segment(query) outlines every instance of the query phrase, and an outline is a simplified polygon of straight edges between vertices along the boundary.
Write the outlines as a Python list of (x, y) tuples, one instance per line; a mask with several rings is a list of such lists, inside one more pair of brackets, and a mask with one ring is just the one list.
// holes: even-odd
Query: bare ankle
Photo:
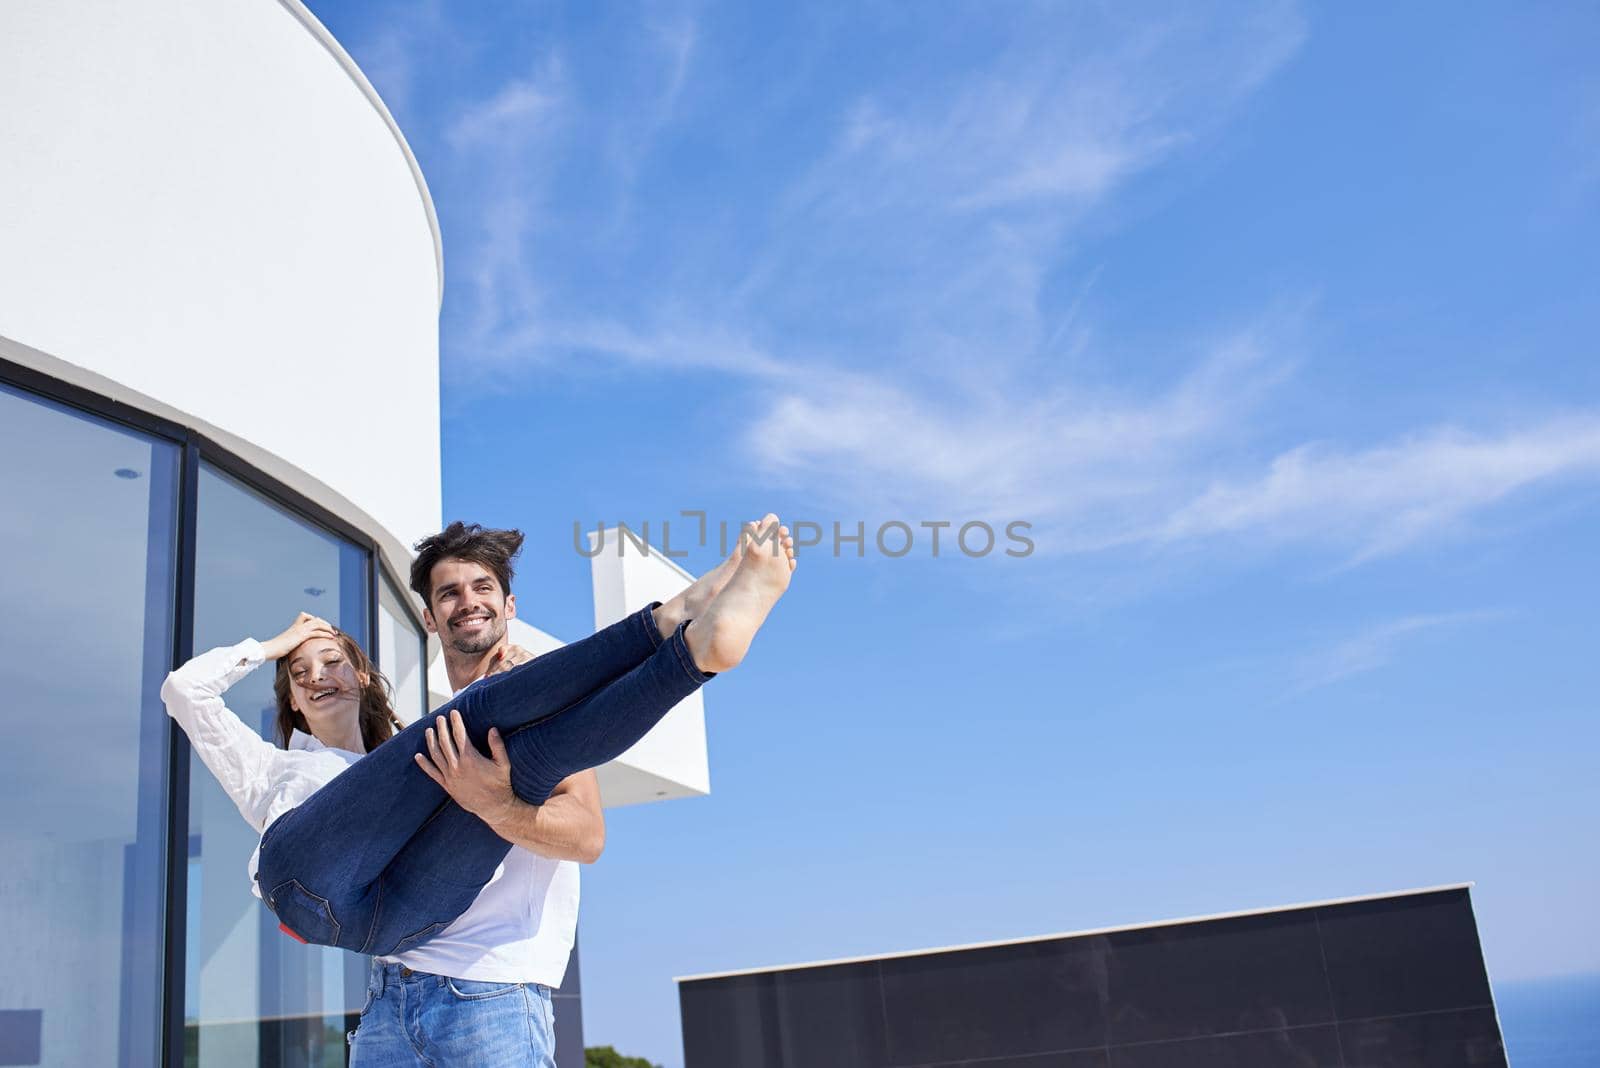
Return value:
[(675, 600), (657, 606), (653, 611), (653, 620), (659, 635), (663, 639), (670, 637), (683, 620), (682, 604)]
[(709, 620), (703, 618), (690, 621), (684, 633), (684, 640), (695, 666), (703, 673), (712, 674), (727, 670), (726, 666), (718, 664), (714, 646), (714, 624)]

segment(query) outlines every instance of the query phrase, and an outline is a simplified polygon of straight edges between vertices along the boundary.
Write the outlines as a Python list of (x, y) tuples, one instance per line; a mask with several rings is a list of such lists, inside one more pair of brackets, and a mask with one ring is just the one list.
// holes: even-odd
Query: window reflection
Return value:
[[(185, 1012), (189, 1064), (214, 1068), (344, 1065), (347, 1014), (359, 1012), (364, 1000), (365, 959), (330, 948), (301, 945), (283, 935), (271, 915), (250, 892), (246, 864), (259, 839), (199, 760), (191, 757), (187, 965)], [(300, 610), (313, 611), (368, 646), (368, 558), (364, 551), (281, 508), (213, 468), (203, 466), (199, 483), (194, 638), (195, 652), (253, 637), (265, 639), (281, 631)], [(267, 664), (228, 690), (228, 707), (268, 739), (273, 739), (272, 671)]]
[(393, 704), (396, 714), (403, 723), (410, 724), (428, 711), (425, 674), (426, 654), (425, 636), (404, 606), (404, 595), (385, 577), (380, 584), (378, 635), (379, 666), (393, 685)]
[(53, 1065), (143, 1065), (157, 1063), (160, 1047), (166, 818), (166, 716), (157, 692), (172, 658), (177, 447), (0, 386), (0, 482), (6, 503), (0, 514), (0, 673), (0, 729), (13, 749), (0, 782), (0, 939), (7, 967), (0, 969), (0, 1043), (9, 1063)]

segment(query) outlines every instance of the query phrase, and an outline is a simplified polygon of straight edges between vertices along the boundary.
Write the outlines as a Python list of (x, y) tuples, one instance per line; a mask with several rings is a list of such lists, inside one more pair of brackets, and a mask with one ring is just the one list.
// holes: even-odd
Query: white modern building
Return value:
[[(394, 683), (402, 716), (419, 716), (441, 694), (415, 601), (404, 585), (413, 541), (441, 527), (438, 314), (444, 282), (440, 233), (423, 175), (392, 117), (352, 60), (298, 0), (152, 0), (136, 5), (64, 0), (13, 0), (0, 6), (0, 630), (0, 735), (8, 741), (0, 801), (9, 814), (0, 833), (0, 1065), (259, 1066), (344, 1064), (344, 1033), (362, 1002), (364, 960), (291, 942), (249, 892), (244, 867), (255, 837), (173, 728), (157, 695), (164, 674), (198, 650), (276, 631), (306, 607), (364, 639)], [(608, 806), (707, 792), (704, 711), (694, 697), (600, 777)], [(664, 558), (603, 552), (591, 561), (598, 624), (687, 580)], [(267, 725), (271, 676), (260, 671), (230, 692), (230, 707)], [(568, 1049), (579, 1037), (576, 998), (558, 1001), (558, 1028)], [(529, 626), (516, 635), (527, 645), (555, 642)]]

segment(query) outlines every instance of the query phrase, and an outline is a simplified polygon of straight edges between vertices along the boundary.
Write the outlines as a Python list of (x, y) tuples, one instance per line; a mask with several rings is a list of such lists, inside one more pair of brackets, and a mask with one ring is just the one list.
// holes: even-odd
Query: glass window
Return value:
[(52, 1065), (147, 1065), (159, 1061), (164, 954), (167, 720), (158, 691), (172, 660), (176, 508), (179, 451), (176, 446), (0, 386), (0, 605), (0, 693), (0, 728), (9, 748), (0, 786), (0, 941), (6, 966), (0, 970), (0, 1043), (8, 1063)]
[(401, 721), (409, 725), (428, 711), (425, 673), (426, 655), (426, 635), (405, 607), (409, 593), (401, 594), (386, 577), (380, 584), (378, 649), (381, 668), (393, 686), (394, 708)]
[[(366, 959), (340, 951), (302, 945), (281, 933), (273, 916), (251, 892), (246, 865), (259, 839), (201, 762), (191, 757), (187, 957), (185, 1005), (187, 1064), (217, 1068), (344, 1065), (346, 1053), (345, 1032), (364, 1002)], [(280, 507), (207, 465), (199, 479), (194, 631), (196, 653), (251, 637), (266, 639), (283, 630), (300, 610), (312, 611), (368, 645), (369, 564), (367, 552)], [(227, 694), (228, 707), (268, 739), (273, 739), (272, 670), (269, 664), (238, 683)]]

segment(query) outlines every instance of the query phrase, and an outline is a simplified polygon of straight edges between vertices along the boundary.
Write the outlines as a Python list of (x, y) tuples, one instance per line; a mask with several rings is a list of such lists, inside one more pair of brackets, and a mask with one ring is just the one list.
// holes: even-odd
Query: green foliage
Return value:
[(611, 1046), (585, 1048), (585, 1068), (660, 1068), (643, 1058), (627, 1057), (620, 1054)]

